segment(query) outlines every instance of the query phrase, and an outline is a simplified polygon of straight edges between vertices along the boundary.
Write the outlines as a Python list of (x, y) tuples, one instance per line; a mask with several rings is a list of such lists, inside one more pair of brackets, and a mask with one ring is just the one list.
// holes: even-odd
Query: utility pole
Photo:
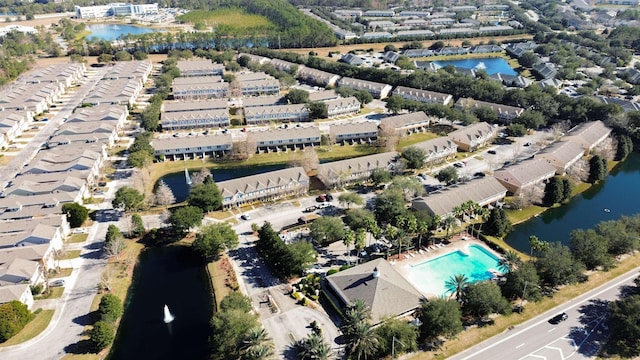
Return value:
[(526, 288), (528, 283), (529, 282), (525, 280), (524, 288), (523, 290), (523, 294), (521, 298), (520, 306), (519, 311), (521, 314), (523, 307), (523, 302), (526, 295)]

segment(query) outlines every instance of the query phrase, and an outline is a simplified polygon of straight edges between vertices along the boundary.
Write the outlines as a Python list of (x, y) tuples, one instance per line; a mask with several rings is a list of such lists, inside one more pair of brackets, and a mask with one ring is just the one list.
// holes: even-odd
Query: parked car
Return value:
[(327, 202), (333, 201), (333, 196), (329, 193), (328, 193), (324, 195), (326, 200), (327, 201), (329, 201)]
[(557, 315), (550, 319), (549, 322), (550, 323), (555, 325), (568, 319), (568, 315), (567, 314), (563, 312), (563, 313)]
[(241, 217), (241, 219), (246, 220), (250, 220), (251, 218), (251, 216), (247, 214), (242, 214)]
[(313, 205), (315, 206), (311, 206), (304, 209), (303, 212), (307, 213), (314, 212), (316, 209), (317, 211), (317, 206)]
[(483, 172), (477, 172), (472, 175), (475, 177), (484, 177), (487, 175)]
[(526, 147), (530, 146), (531, 144), (531, 142), (527, 142), (523, 145)]
[(49, 283), (49, 287), (61, 287), (65, 285), (65, 280), (63, 279), (60, 279), (52, 281)]
[(461, 162), (457, 162), (453, 163), (453, 166), (459, 168), (461, 168), (465, 166), (465, 164)]
[(491, 154), (495, 155), (496, 153), (496, 151), (494, 150), (489, 150), (488, 153)]
[(320, 203), (327, 201), (325, 195), (319, 195), (316, 199), (317, 202), (322, 202)]

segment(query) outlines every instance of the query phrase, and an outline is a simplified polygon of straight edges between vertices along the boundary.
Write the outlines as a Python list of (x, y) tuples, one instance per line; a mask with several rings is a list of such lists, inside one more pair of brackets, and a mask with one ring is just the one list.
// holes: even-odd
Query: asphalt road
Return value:
[[(494, 337), (451, 358), (459, 360), (476, 359), (516, 359), (521, 360), (590, 359), (595, 358), (607, 334), (608, 329), (605, 323), (608, 303), (618, 298), (620, 294), (639, 274), (639, 267), (605, 284), (514, 328)], [(552, 317), (563, 312), (567, 313), (569, 319), (556, 325), (548, 323)]]

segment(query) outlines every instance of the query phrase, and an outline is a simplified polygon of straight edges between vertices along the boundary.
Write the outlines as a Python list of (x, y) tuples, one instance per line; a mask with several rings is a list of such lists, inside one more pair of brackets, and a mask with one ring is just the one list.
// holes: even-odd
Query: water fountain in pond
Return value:
[(474, 69), (479, 70), (485, 70), (486, 72), (487, 68), (487, 67), (485, 63), (483, 62), (481, 62), (477, 64)]
[(167, 305), (165, 303), (164, 310), (164, 320), (163, 318), (164, 323), (171, 323), (175, 318), (170, 312), (170, 311)]

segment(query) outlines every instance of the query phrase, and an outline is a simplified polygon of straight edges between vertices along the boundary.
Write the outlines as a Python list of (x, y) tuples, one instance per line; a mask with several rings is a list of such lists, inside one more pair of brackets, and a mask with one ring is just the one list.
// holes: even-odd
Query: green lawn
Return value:
[(33, 338), (39, 334), (46, 329), (51, 320), (55, 310), (42, 310), (37, 313), (34, 318), (19, 332), (11, 338), (4, 343), (0, 344), (0, 347), (5, 347), (14, 345), (22, 343)]
[(69, 251), (65, 251), (63, 256), (59, 259), (62, 260), (67, 260), (76, 258), (80, 256), (81, 250), (71, 250)]
[(68, 243), (81, 243), (87, 240), (88, 234), (73, 234), (67, 238), (65, 242)]
[(50, 287), (50, 291), (48, 295), (45, 294), (34, 296), (34, 299), (37, 300), (51, 299), (60, 298), (62, 295), (64, 291), (64, 287)]
[(397, 151), (402, 151), (406, 147), (425, 141), (433, 139), (439, 136), (433, 133), (428, 132), (426, 133), (420, 133), (414, 134), (407, 136), (401, 138), (397, 146)]
[(73, 268), (60, 268), (58, 272), (54, 273), (53, 274), (51, 277), (52, 279), (70, 276), (73, 270)]
[(183, 15), (180, 15), (177, 19), (181, 21), (192, 23), (200, 23), (208, 26), (225, 25), (236, 29), (245, 28), (251, 28), (270, 27), (274, 25), (265, 17), (259, 15), (249, 14), (243, 10), (238, 8), (219, 8), (214, 11), (199, 10), (195, 10)]

